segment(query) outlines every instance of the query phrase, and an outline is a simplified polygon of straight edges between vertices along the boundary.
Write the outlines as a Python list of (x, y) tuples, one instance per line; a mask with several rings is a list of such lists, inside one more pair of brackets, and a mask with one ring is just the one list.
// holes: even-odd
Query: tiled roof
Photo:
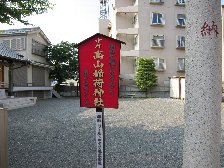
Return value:
[(14, 29), (0, 30), (0, 34), (9, 34), (24, 33), (29, 32), (36, 31), (40, 29), (39, 27), (34, 27), (32, 28), (28, 28)]
[(28, 62), (27, 60), (23, 59), (24, 56), (19, 54), (16, 52), (7, 47), (2, 43), (0, 43), (0, 58), (10, 59), (12, 60), (16, 60), (24, 62), (24, 61), (27, 62)]
[(40, 33), (49, 45), (50, 44), (52, 43), (50, 41), (41, 29), (40, 27), (33, 27), (31, 28), (25, 28), (15, 29), (1, 30), (0, 28), (0, 36), (10, 36), (21, 35), (25, 35), (33, 33)]

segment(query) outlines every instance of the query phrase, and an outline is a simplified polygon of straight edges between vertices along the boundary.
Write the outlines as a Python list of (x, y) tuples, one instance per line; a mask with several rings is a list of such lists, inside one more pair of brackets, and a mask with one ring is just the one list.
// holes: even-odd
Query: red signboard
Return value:
[(87, 39), (80, 43), (78, 48), (79, 56), (80, 90), (80, 107), (87, 107), (94, 108), (98, 107), (107, 108), (118, 108), (119, 77), (120, 71), (120, 53), (121, 41), (117, 40), (98, 33), (93, 36)]

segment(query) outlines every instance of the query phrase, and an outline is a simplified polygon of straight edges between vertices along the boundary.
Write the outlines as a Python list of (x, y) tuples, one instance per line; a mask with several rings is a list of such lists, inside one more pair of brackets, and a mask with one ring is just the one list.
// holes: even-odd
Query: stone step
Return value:
[(3, 107), (9, 110), (21, 108), (26, 107), (32, 106), (36, 104), (36, 102), (37, 98), (35, 97), (26, 97), (22, 98), (9, 98), (0, 100), (0, 104), (3, 104)]
[(53, 94), (56, 98), (61, 98), (61, 97), (57, 91), (53, 90), (52, 91), (52, 96), (53, 98)]

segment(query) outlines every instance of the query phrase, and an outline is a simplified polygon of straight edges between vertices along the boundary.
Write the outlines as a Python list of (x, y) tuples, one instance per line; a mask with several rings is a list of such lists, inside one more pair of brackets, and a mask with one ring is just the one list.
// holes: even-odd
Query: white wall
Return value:
[[(45, 45), (48, 45), (48, 43), (38, 31), (36, 32), (31, 32), (20, 35), (16, 35), (16, 36), (11, 35), (7, 37), (0, 36), (0, 42), (2, 42), (4, 38), (5, 39), (23, 38), (26, 38), (26, 48), (27, 49), (19, 51), (17, 49), (16, 52), (22, 54), (24, 57), (24, 59), (27, 59), (39, 62), (46, 64), (47, 64), (46, 58), (36, 55), (32, 54), (32, 39), (34, 39), (39, 42)], [(27, 83), (32, 83), (32, 65), (29, 65), (27, 68), (27, 74), (23, 74), (26, 75), (27, 75)], [(4, 67), (4, 80), (7, 85), (9, 81), (8, 76), (8, 67)], [(49, 70), (48, 67), (45, 71), (45, 76), (47, 76), (45, 80), (45, 84), (50, 85), (50, 80), (48, 79), (49, 75)]]
[(108, 26), (110, 22), (108, 19), (99, 19), (99, 33), (109, 36), (109, 31)]
[(34, 54), (32, 54), (32, 39), (34, 39), (39, 42), (45, 45), (49, 45), (47, 43), (40, 33), (30, 33), (29, 35), (28, 33), (27, 40), (27, 58), (35, 61), (43, 63), (47, 63), (45, 58), (42, 57)]

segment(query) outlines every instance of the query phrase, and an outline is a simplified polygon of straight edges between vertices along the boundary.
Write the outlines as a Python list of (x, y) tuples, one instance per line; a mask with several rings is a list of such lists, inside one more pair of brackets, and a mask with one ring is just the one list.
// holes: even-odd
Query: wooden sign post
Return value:
[(104, 109), (102, 108), (96, 108), (96, 137), (97, 153), (97, 168), (105, 168), (105, 131), (104, 114)]
[(97, 168), (105, 168), (105, 135), (104, 112), (104, 108), (113, 108), (117, 109), (118, 107), (119, 84), (120, 64), (120, 55), (121, 41), (117, 40), (98, 33), (85, 40), (78, 44), (79, 71), (80, 87), (80, 107), (96, 108), (96, 134), (97, 156)]
[(8, 117), (7, 110), (2, 108), (0, 108), (0, 168), (8, 168)]

